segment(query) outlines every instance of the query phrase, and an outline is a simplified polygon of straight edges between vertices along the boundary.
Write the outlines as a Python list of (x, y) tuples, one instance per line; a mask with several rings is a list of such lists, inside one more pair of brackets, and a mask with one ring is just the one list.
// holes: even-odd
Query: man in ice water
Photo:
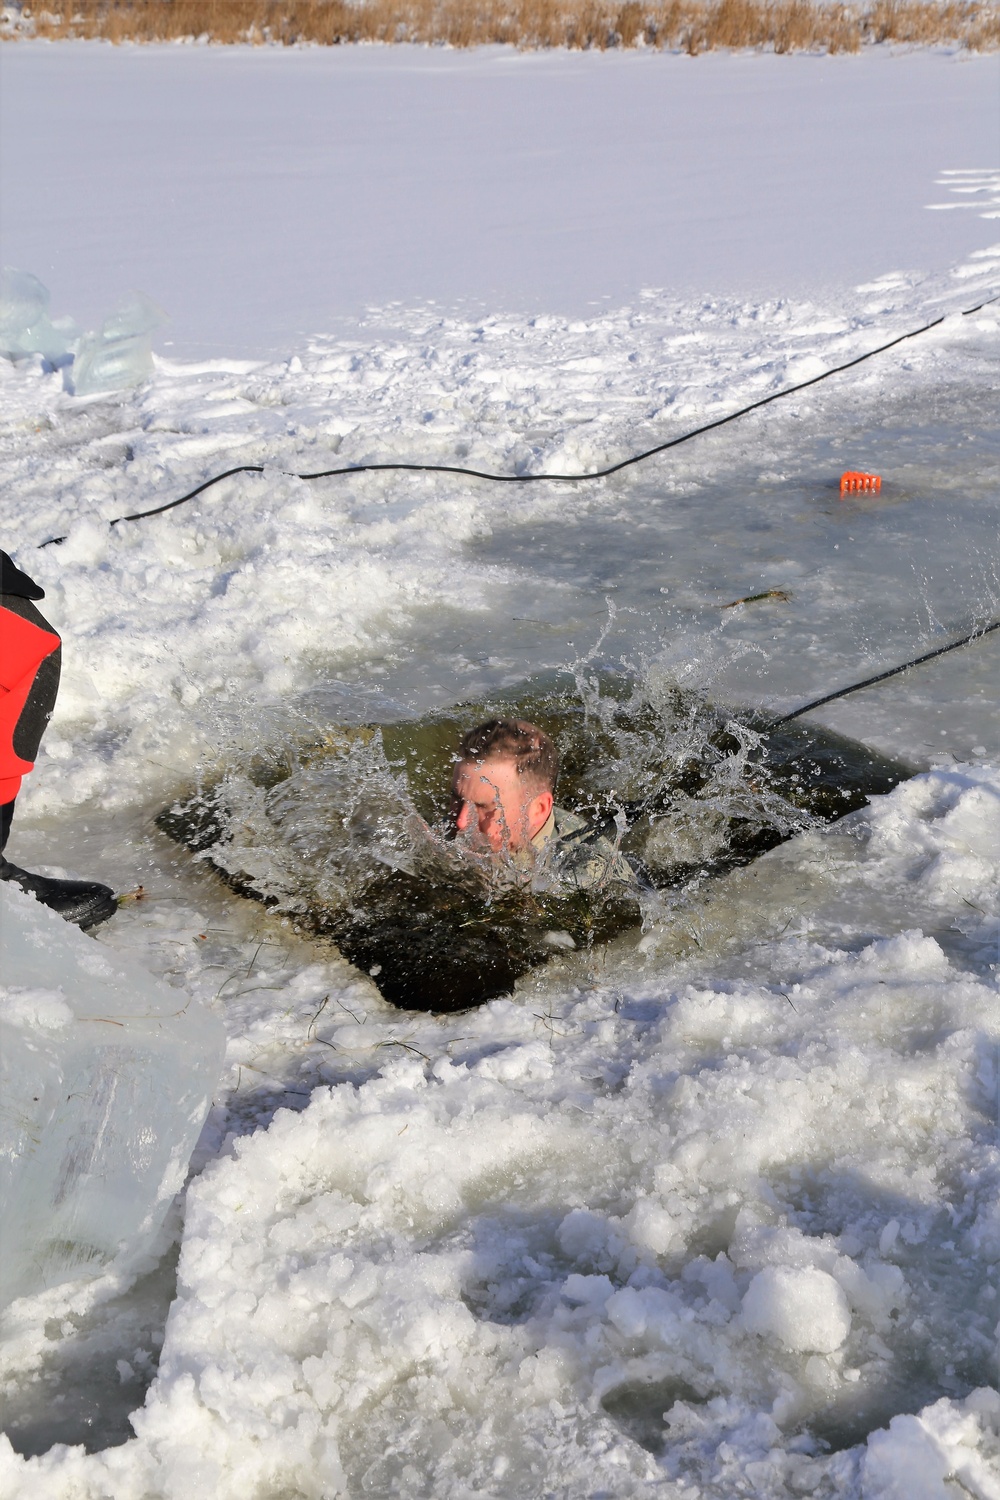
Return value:
[(523, 720), (495, 719), (468, 732), (461, 741), (452, 780), (451, 822), (456, 833), (512, 862), (515, 867), (554, 884), (636, 898), (639, 887), (634, 871), (614, 845), (584, 820), (554, 805), (554, 794), (559, 768), (558, 752), (549, 736), (540, 728)]
[(34, 601), (44, 598), (44, 591), (0, 550), (0, 879), (12, 882), (69, 921), (86, 929), (108, 919), (118, 909), (114, 893), (104, 885), (32, 874), (7, 861), (3, 855), (23, 774), (31, 772), (40, 740), (53, 710), (59, 683), (61, 639), (37, 609)]

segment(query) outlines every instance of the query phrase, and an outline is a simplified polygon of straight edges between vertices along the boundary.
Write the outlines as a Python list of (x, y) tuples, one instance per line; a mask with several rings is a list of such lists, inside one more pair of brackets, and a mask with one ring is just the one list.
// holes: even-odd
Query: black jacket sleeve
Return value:
[(27, 575), (16, 566), (6, 552), (0, 550), (0, 594), (7, 594), (31, 600), (41, 599), (45, 597), (44, 590)]

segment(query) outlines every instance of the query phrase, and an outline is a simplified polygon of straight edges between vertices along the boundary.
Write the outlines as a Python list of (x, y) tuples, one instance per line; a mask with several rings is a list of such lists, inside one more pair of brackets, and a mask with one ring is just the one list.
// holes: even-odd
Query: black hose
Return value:
[[(382, 462), (353, 464), (320, 471), (289, 475), (302, 480), (313, 480), (371, 472), (417, 472), (450, 474), (499, 483), (567, 482), (574, 483), (608, 477), (736, 420), (787, 396), (806, 389), (834, 375), (854, 367), (942, 324), (946, 315), (942, 315), (929, 323), (899, 336), (867, 352), (807, 380), (768, 395), (733, 412), (601, 469), (572, 474), (552, 473), (504, 474), (447, 464), (404, 462)], [(265, 465), (249, 464), (234, 467), (208, 479), (186, 494), (157, 507), (112, 519), (111, 526), (159, 515), (190, 501), (215, 484), (240, 473), (264, 473)], [(999, 293), (961, 312), (961, 316), (969, 316), (1000, 299)], [(63, 542), (67, 537), (59, 536), (38, 544), (40, 548)]]
[(939, 647), (898, 666), (888, 669), (849, 686), (808, 702), (790, 713), (780, 716), (775, 722), (786, 723), (828, 703), (844, 697), (861, 689), (900, 674), (916, 666), (966, 645), (1000, 628), (1000, 619), (984, 627), (974, 630), (962, 638), (947, 645)]

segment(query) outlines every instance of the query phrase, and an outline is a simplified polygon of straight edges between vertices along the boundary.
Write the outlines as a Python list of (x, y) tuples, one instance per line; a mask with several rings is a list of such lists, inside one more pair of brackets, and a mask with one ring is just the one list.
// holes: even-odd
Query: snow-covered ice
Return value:
[[(329, 1080), (255, 1133), (238, 1133), (189, 1190), (177, 1288), (159, 1369), (131, 1444), (86, 1458), (79, 1449), (4, 1470), (11, 1495), (267, 1494), (280, 1478), (290, 1494), (646, 1494), (669, 1475), (692, 1494), (728, 1495), (751, 1464), (761, 1494), (856, 1494), (864, 1474), (866, 1496), (893, 1496), (891, 1452), (941, 1451), (939, 1423), (988, 1496), (1000, 1448), (991, 1393), (997, 1301), (988, 1270), (998, 1254), (997, 1150), (989, 1127), (996, 1094), (996, 993), (989, 961), (995, 953), (1000, 777), (944, 770), (919, 777), (834, 831), (805, 836), (733, 877), (702, 913), (699, 945), (681, 959), (682, 932), (655, 935), (673, 953), (619, 953), (602, 971), (571, 960), (530, 993), (445, 1022), (389, 1014), (358, 978), (306, 970), (276, 991), (274, 971), (235, 993), (236, 1060), (286, 1068), (296, 1090)], [(321, 1028), (328, 1061), (308, 1045), (319, 989), (334, 983), (335, 1016)], [(867, 1451), (854, 1445), (904, 1411), (938, 1402)], [(965, 906), (964, 933), (951, 926), (957, 889)], [(257, 1091), (265, 1119), (276, 1101)]]
[(870, 280), (891, 271), (942, 270), (983, 243), (978, 213), (996, 207), (997, 69), (995, 56), (868, 52), (859, 57), (674, 56), (651, 53), (521, 53), (508, 49), (343, 47), (302, 49), (23, 43), (0, 49), (0, 175), (4, 188), (0, 260), (35, 272), (51, 290), (54, 309), (94, 329), (123, 291), (138, 287), (172, 315), (166, 337), (179, 358), (287, 356), (317, 333), (335, 333), (369, 307), (437, 301), (443, 309), (584, 317), (632, 302), (644, 286), (690, 296), (732, 293), (758, 301)]
[[(300, 282), (308, 335), (287, 302), (228, 342), (218, 330), (263, 304), (264, 281), (212, 324), (189, 245), (171, 291), (155, 277), (161, 221), (130, 217), (114, 285), (96, 286), (108, 221), (100, 198), (79, 206), (77, 272), (57, 301), (89, 326), (132, 285), (167, 305), (187, 358), (160, 356), (139, 390), (77, 397), (39, 356), (0, 366), (5, 534), (66, 640), (63, 694), (11, 835), (17, 862), (101, 878), (137, 895), (97, 939), (223, 1016), (229, 1039), (225, 1073), (184, 1201), (180, 1252), (133, 1287), (127, 1274), (20, 1303), (0, 1345), (11, 1442), (0, 1454), (3, 1493), (25, 1500), (309, 1496), (820, 1496), (883, 1500), (1000, 1495), (997, 924), (1000, 917), (1000, 739), (996, 709), (996, 636), (823, 710), (822, 722), (908, 760), (918, 774), (882, 799), (664, 907), (645, 929), (593, 954), (563, 951), (508, 999), (442, 1019), (394, 1011), (334, 952), (231, 893), (155, 831), (151, 816), (200, 776), (318, 725), (410, 715), (589, 661), (784, 710), (998, 618), (996, 304), (961, 315), (999, 289), (992, 188), (973, 125), (996, 61), (880, 56), (836, 63), (841, 94), (907, 102), (870, 121), (873, 196), (864, 242), (818, 231), (815, 204), (846, 170), (831, 150), (815, 159), (814, 200), (790, 167), (788, 206), (809, 228), (773, 248), (765, 216), (741, 221), (724, 182), (710, 212), (681, 170), (666, 233), (685, 215), (695, 279), (627, 266), (598, 290), (592, 270), (614, 247), (584, 244), (562, 305), (539, 252), (509, 296), (473, 260), (481, 223), (464, 211), (478, 136), (424, 169), (446, 207), (453, 294), (405, 279), (406, 240), (327, 318)], [(615, 145), (621, 196), (640, 204), (648, 146), (619, 100), (622, 76), (660, 79), (690, 100), (688, 59), (508, 59), (370, 52), (343, 65), (408, 119), (401, 77), (447, 76), (486, 96), (491, 69), (518, 76), (544, 154), (544, 91), (583, 77)], [(308, 484), (288, 474), (362, 459), (421, 458), (501, 469), (593, 466), (678, 433), (942, 315), (923, 337), (635, 471), (595, 485), (492, 488), (442, 476), (370, 476)], [(191, 99), (226, 114), (234, 77), (279, 67), (307, 93), (326, 58), (209, 49), (30, 48), (3, 52), (4, 77), (60, 76), (83, 120), (82, 82), (127, 67), (187, 80)], [(714, 59), (702, 77), (714, 101), (757, 66), (792, 152), (815, 125), (807, 102), (821, 59)], [(219, 238), (195, 248), (226, 271), (230, 206), (270, 181), (258, 134), (225, 134), (228, 172), (191, 185), (214, 193)], [(754, 192), (760, 134), (732, 129), (737, 104), (698, 145)], [(268, 465), (156, 520), (106, 526), (242, 462)], [(554, 198), (586, 202), (593, 164), (584, 151), (548, 171)], [(288, 106), (282, 186), (306, 224), (314, 177), (289, 188), (297, 127)], [(838, 498), (843, 468), (881, 472), (881, 497)], [(18, 261), (55, 289), (58, 234), (46, 255)], [(917, 114), (954, 133), (950, 154), (911, 125)], [(138, 129), (120, 171), (143, 194)], [(792, 597), (725, 608), (771, 587)], [(933, 113), (957, 80), (963, 109)]]

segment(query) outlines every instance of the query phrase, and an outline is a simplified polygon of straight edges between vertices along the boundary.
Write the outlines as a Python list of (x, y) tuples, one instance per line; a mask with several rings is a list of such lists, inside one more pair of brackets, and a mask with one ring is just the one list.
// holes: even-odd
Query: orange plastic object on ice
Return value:
[(840, 482), (840, 493), (873, 492), (880, 492), (882, 483), (881, 476), (853, 471), (847, 471), (842, 474)]

